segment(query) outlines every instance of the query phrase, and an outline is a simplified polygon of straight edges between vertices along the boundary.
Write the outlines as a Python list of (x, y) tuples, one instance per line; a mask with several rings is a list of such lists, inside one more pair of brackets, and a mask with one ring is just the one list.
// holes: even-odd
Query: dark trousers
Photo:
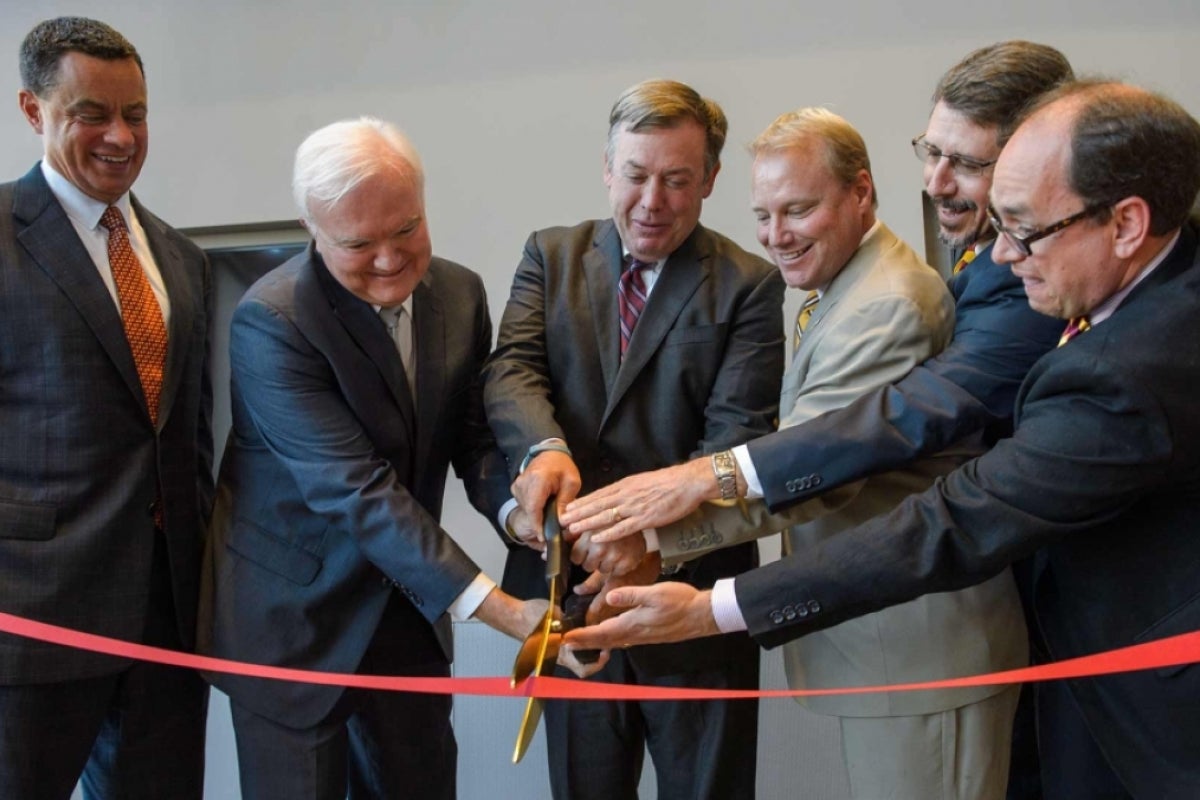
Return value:
[[(758, 705), (756, 700), (723, 701), (546, 701), (545, 706), (546, 731), (551, 789), (556, 800), (636, 800), (644, 753), (647, 748), (656, 769), (658, 800), (751, 800), (755, 796)], [(759, 688), (758, 658), (737, 659), (719, 669), (652, 677), (640, 673), (625, 651), (614, 651), (610, 662), (592, 680), (616, 683), (673, 687), (755, 689)], [(566, 678), (570, 675), (560, 668), (555, 674)]]
[[(190, 670), (138, 662), (113, 674), (63, 682), (0, 687), (0, 797), (27, 800), (66, 800), (80, 778), (85, 798), (135, 800), (197, 800), (202, 797), (208, 688), (199, 676)], [(156, 547), (149, 608), (143, 643), (170, 649), (181, 649), (164, 550), (160, 541)]]
[(1058, 680), (1037, 684), (1037, 721), (1043, 795), (1046, 800), (1133, 800), (1131, 796), (1110, 766), (1090, 731), (1066, 681)]
[[(348, 689), (325, 719), (311, 728), (290, 729), (231, 702), (243, 800), (399, 800), (453, 800), (456, 793), (457, 746), (451, 725), (451, 696), (420, 694)], [(399, 594), (394, 594), (358, 669), (359, 674), (447, 677), (451, 672), (430, 627)]]

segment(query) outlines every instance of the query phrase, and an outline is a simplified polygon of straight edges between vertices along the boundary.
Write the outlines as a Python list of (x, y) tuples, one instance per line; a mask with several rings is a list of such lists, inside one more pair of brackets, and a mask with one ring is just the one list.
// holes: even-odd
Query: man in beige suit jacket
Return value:
[[(783, 378), (780, 427), (795, 426), (896, 380), (944, 347), (953, 327), (953, 303), (942, 279), (875, 217), (873, 187), (865, 145), (847, 121), (821, 109), (806, 109), (781, 116), (750, 146), (755, 155), (753, 197), (760, 238), (790, 286), (809, 290), (794, 356)], [(815, 697), (802, 700), (811, 710), (840, 717), (844, 755), (855, 798), (1003, 798), (1017, 687), (997, 686), (943, 691)], [(963, 591), (930, 595), (785, 644), (785, 669), (793, 688), (826, 688), (923, 681), (1018, 667), (1028, 662), (1026, 633), (1015, 586), (1008, 570), (990, 581)], [(767, 535), (785, 526), (783, 550), (803, 549), (890, 509), (982, 449), (967, 441), (944, 453), (834, 490), (778, 515), (770, 515), (761, 502), (706, 508), (656, 532), (664, 565), (684, 561), (709, 550)], [(820, 609), (788, 607), (780, 613), (805, 616)]]

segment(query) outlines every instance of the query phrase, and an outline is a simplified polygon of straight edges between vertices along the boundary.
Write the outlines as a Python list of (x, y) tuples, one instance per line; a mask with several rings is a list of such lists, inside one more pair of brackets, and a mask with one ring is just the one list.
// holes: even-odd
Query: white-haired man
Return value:
[[(231, 337), (233, 427), (222, 465), (202, 597), (201, 648), (221, 657), (324, 671), (447, 677), (451, 658), (450, 618), (475, 617), (515, 637), (531, 631), (547, 605), (542, 601), (519, 602), (496, 587), (438, 524), (449, 464), (463, 478), (471, 504), (494, 520), (509, 497), (507, 469), (483, 418), (480, 369), (490, 349), (491, 325), (481, 279), (466, 268), (433, 256), (425, 215), (422, 168), (412, 145), (392, 126), (369, 118), (328, 125), (309, 136), (297, 151), (293, 187), (302, 220), (314, 238), (308, 249), (252, 285), (234, 313)], [(244, 797), (317, 798), (455, 796), (456, 751), (447, 696), (344, 690), (339, 687), (216, 676), (212, 680), (231, 697)]]

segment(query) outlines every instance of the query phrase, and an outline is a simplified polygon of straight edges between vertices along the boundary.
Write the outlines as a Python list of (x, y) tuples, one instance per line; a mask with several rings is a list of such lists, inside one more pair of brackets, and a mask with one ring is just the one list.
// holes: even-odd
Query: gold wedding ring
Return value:
[(622, 517), (620, 513), (616, 507), (612, 507), (609, 509), (611, 518), (610, 525), (614, 525), (620, 521), (621, 521)]

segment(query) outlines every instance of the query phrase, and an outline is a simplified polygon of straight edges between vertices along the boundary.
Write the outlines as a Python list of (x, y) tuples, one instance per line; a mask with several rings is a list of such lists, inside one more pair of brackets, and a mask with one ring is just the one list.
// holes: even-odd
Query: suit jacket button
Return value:
[(809, 611), (814, 614), (821, 612), (821, 606), (819, 602), (815, 600), (810, 600), (807, 604)]
[(608, 472), (612, 471), (612, 464), (610, 460), (606, 458), (600, 460), (599, 467), (602, 472)]
[(783, 613), (784, 618), (790, 621), (795, 619), (797, 615), (796, 609), (792, 605), (784, 606)]
[(798, 491), (797, 481), (793, 480), (788, 480), (785, 484), (786, 490), (790, 493), (794, 493)]
[(797, 614), (800, 618), (804, 618), (808, 616), (810, 612), (806, 605), (801, 604), (796, 607)]
[(153, 501), (148, 504), (146, 511), (147, 515), (151, 517), (154, 517), (156, 513), (157, 501)]
[(811, 477), (813, 487), (819, 487), (822, 482), (822, 477), (818, 474), (813, 474)]
[(772, 611), (769, 617), (772, 623), (778, 625), (784, 623), (784, 615), (778, 610), (774, 610), (776, 611)]

